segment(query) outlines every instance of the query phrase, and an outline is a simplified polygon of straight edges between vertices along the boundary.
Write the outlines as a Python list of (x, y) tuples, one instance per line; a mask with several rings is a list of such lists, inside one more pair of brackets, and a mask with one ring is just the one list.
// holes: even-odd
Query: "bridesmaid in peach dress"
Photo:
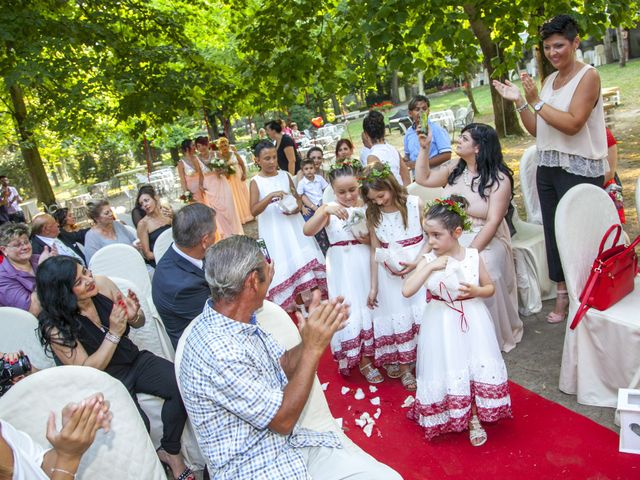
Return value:
[(233, 201), (233, 197), (229, 183), (225, 175), (214, 170), (207, 165), (215, 158), (209, 150), (209, 142), (207, 137), (198, 137), (196, 140), (196, 147), (199, 153), (199, 165), (203, 175), (204, 193), (204, 202), (216, 211), (216, 221), (218, 230), (221, 238), (226, 238), (234, 234), (241, 235), (244, 233), (240, 220)]
[(203, 194), (204, 190), (203, 181), (203, 176), (200, 167), (200, 163), (195, 153), (196, 151), (194, 141), (190, 139), (185, 139), (181, 145), (181, 150), (183, 154), (183, 158), (178, 162), (177, 167), (179, 177), (183, 192), (190, 191), (193, 197), (193, 201), (200, 203), (205, 203)]
[(236, 150), (235, 146), (230, 146), (228, 138), (222, 137), (217, 140), (218, 151), (217, 152), (217, 157), (222, 159), (229, 165), (235, 169), (235, 173), (228, 178), (237, 212), (243, 225), (244, 224), (253, 220), (250, 210), (249, 195), (249, 191), (246, 184), (246, 178), (247, 174), (246, 167), (242, 159)]

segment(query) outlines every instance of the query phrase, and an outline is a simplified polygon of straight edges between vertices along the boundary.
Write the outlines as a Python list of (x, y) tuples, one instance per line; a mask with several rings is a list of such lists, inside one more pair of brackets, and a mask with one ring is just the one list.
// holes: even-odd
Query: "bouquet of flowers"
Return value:
[(228, 178), (233, 175), (234, 175), (236, 171), (234, 166), (226, 162), (224, 159), (215, 157), (207, 164), (208, 168), (222, 175), (224, 175)]
[(179, 198), (184, 204), (188, 204), (193, 203), (193, 193), (190, 191), (188, 190), (184, 192)]
[(364, 208), (357, 207), (347, 208), (349, 216), (345, 223), (343, 227), (345, 229), (351, 229), (351, 231), (356, 238), (364, 236), (368, 234), (368, 228), (366, 224), (366, 217), (365, 213)]

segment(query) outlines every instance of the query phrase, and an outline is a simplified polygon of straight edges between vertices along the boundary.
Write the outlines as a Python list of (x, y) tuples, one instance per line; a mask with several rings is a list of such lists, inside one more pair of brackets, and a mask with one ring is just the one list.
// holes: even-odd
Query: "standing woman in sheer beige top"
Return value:
[(503, 84), (497, 81), (492, 82), (496, 89), (505, 99), (514, 101), (523, 123), (528, 132), (536, 137), (538, 153), (537, 188), (540, 201), (550, 279), (557, 282), (557, 295), (555, 308), (547, 317), (548, 323), (559, 323), (566, 319), (569, 302), (555, 236), (555, 210), (562, 196), (573, 186), (583, 183), (588, 183), (601, 187), (608, 168), (604, 113), (600, 79), (596, 70), (591, 66), (578, 61), (575, 53), (580, 44), (577, 22), (570, 15), (558, 15), (544, 24), (540, 30), (545, 55), (557, 71), (545, 78), (540, 93), (532, 78), (527, 74), (522, 74), (522, 83), (525, 93), (524, 99), (518, 87), (507, 81)]

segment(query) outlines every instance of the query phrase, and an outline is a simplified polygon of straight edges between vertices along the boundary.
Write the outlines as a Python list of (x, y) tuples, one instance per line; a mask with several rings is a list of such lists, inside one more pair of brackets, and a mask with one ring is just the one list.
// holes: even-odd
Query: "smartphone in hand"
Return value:
[(420, 116), (420, 122), (419, 133), (421, 133), (425, 135), (428, 135), (429, 131), (428, 120), (428, 113), (426, 112), (422, 112)]
[(261, 251), (265, 258), (265, 261), (270, 264), (272, 263), (272, 260), (268, 251), (268, 249), (264, 240), (265, 239), (257, 239), (257, 243), (261, 250)]

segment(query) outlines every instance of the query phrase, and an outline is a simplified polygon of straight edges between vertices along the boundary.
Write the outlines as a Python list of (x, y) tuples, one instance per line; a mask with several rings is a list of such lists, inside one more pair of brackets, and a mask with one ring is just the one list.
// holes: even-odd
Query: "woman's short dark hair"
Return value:
[(180, 148), (182, 153), (186, 153), (192, 146), (193, 144), (193, 140), (191, 139), (186, 139), (182, 141), (181, 144)]
[(309, 159), (310, 159), (311, 155), (314, 151), (317, 151), (321, 153), (321, 155), (324, 155), (323, 149), (322, 148), (317, 146), (312, 146), (307, 152), (306, 158)]
[(104, 200), (91, 201), (86, 204), (87, 208), (87, 214), (90, 219), (96, 222), (101, 213), (101, 211), (105, 206), (109, 206), (109, 201), (102, 199)]
[(156, 197), (156, 192), (153, 186), (151, 185), (144, 185), (140, 187), (135, 201), (135, 205), (139, 207), (141, 196), (146, 194), (155, 199)]
[(270, 129), (278, 133), (282, 133), (282, 129), (281, 120), (271, 120), (265, 124), (265, 128)]
[[(74, 349), (77, 345), (77, 333), (80, 328), (78, 302), (73, 290), (77, 274), (77, 268), (80, 263), (77, 259), (66, 256), (55, 256), (47, 259), (39, 266), (36, 275), (36, 290), (42, 310), (38, 317), (39, 323), (39, 334), (41, 343), (46, 350), (51, 351), (51, 345), (55, 344)], [(58, 332), (53, 335), (54, 330)]]
[(205, 145), (209, 146), (209, 138), (206, 136), (197, 136), (195, 140), (196, 145)]
[(566, 14), (562, 14), (554, 17), (543, 24), (540, 28), (539, 33), (542, 40), (545, 40), (555, 34), (560, 34), (572, 43), (579, 33), (577, 21), (571, 16)]
[[(468, 131), (474, 143), (478, 148), (478, 153), (476, 156), (476, 165), (479, 181), (472, 180), (471, 190), (475, 191), (474, 186), (483, 200), (488, 196), (487, 192), (498, 182), (500, 174), (504, 174), (509, 179), (513, 195), (513, 172), (504, 161), (500, 143), (497, 133), (494, 128), (488, 125), (479, 123), (471, 123), (463, 128), (460, 134), (461, 135)], [(465, 160), (461, 159), (448, 177), (448, 182), (450, 185), (454, 183), (457, 177), (462, 175), (467, 165)]]
[(384, 139), (385, 133), (385, 124), (384, 115), (380, 112), (376, 110), (371, 110), (365, 117), (363, 120), (363, 129), (366, 134), (370, 137), (372, 141)]
[(259, 157), (261, 152), (266, 149), (274, 149), (276, 148), (272, 142), (268, 140), (260, 140), (256, 145), (254, 149), (254, 154), (257, 159)]
[(338, 154), (338, 152), (342, 145), (346, 144), (353, 153), (354, 148), (353, 144), (350, 140), (346, 138), (341, 138), (336, 144), (335, 151), (336, 157)]
[(69, 208), (65, 207), (63, 207), (56, 210), (51, 214), (58, 224), (61, 229), (65, 226), (66, 220), (68, 214)]

